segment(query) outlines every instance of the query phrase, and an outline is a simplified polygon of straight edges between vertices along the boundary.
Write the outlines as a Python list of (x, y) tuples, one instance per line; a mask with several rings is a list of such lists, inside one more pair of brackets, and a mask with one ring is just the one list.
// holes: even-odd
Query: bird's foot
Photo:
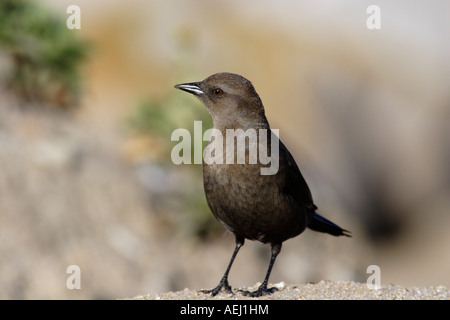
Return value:
[(211, 294), (212, 296), (216, 296), (222, 289), (222, 288), (224, 289), (226, 293), (233, 294), (234, 294), (230, 285), (229, 285), (227, 280), (221, 280), (218, 286), (212, 289), (208, 290), (200, 290), (201, 293)]
[(258, 297), (262, 296), (269, 295), (279, 290), (275, 287), (267, 288), (267, 285), (265, 284), (261, 284), (257, 290), (252, 292), (244, 290), (239, 290), (243, 295), (253, 297)]

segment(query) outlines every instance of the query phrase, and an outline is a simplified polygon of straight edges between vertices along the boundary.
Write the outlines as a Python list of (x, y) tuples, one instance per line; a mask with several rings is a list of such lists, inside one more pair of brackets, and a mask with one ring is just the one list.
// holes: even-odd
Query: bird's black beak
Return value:
[(204, 94), (204, 92), (200, 87), (200, 82), (195, 82), (191, 83), (188, 83), (180, 84), (173, 86), (176, 88), (193, 94), (197, 96), (200, 96)]

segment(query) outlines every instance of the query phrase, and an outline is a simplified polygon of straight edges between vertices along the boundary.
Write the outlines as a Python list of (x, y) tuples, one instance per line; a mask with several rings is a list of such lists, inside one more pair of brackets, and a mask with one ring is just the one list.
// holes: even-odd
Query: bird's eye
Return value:
[(217, 88), (213, 90), (213, 94), (218, 97), (223, 95), (223, 90), (219, 88)]

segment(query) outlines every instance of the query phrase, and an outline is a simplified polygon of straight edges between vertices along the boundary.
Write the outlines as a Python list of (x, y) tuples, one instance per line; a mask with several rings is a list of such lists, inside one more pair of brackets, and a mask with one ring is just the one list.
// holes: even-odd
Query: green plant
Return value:
[(79, 93), (80, 85), (80, 68), (87, 55), (88, 48), (86, 43), (81, 41), (76, 37), (75, 32), (67, 29), (65, 20), (51, 14), (43, 7), (37, 3), (25, 0), (1, 0), (0, 5), (0, 48), (10, 58), (12, 66), (8, 79), (9, 88), (22, 100), (40, 103), (49, 103), (62, 107), (75, 104)]

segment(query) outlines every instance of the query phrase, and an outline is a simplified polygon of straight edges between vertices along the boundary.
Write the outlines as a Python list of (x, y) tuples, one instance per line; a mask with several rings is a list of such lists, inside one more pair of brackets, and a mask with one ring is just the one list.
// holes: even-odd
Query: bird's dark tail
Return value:
[(350, 231), (343, 229), (320, 215), (317, 213), (315, 211), (307, 227), (315, 231), (322, 232), (330, 234), (334, 236), (344, 236), (351, 237), (350, 232)]

